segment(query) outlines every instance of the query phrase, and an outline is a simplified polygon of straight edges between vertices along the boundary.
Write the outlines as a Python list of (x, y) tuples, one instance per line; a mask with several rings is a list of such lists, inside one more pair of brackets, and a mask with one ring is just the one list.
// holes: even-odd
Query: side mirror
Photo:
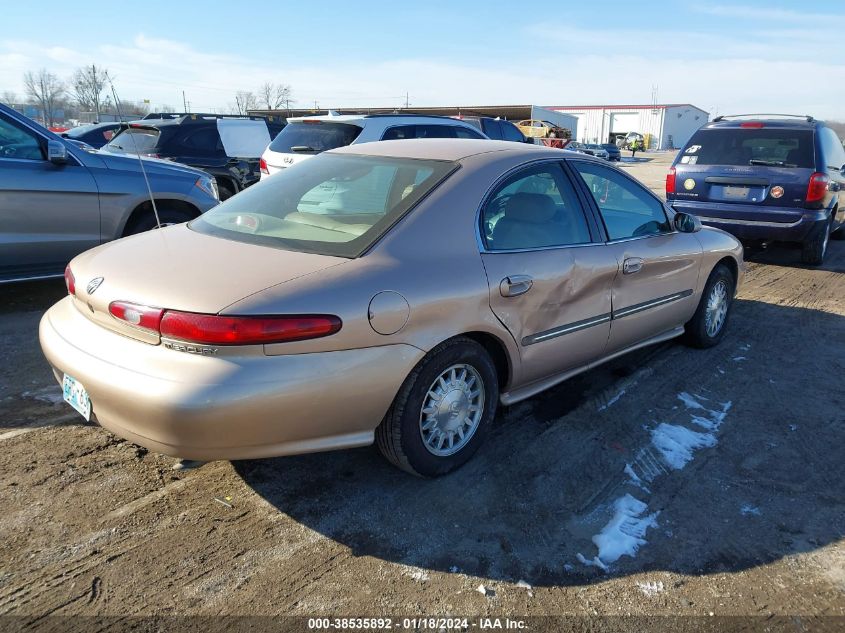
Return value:
[(56, 165), (63, 165), (67, 163), (68, 157), (67, 147), (62, 142), (53, 140), (49, 140), (47, 143), (47, 157), (50, 162)]
[(843, 165), (840, 170), (841, 173), (845, 174), (845, 165)]
[(674, 221), (675, 227), (679, 232), (686, 233), (694, 233), (699, 231), (703, 228), (700, 219), (696, 216), (688, 213), (678, 212), (675, 216)]

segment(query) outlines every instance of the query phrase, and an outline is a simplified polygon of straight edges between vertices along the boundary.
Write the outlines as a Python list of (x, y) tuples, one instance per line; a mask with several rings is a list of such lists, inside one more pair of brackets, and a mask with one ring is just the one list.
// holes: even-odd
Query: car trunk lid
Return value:
[(166, 309), (205, 314), (217, 314), (231, 304), (262, 290), (348, 261), (344, 258), (299, 252), (233, 241), (195, 232), (183, 224), (144, 233), (97, 247), (75, 258), (70, 264), (76, 283), (75, 303), (80, 312), (100, 325), (146, 342), (158, 343), (159, 337), (112, 316), (109, 311), (110, 304), (115, 301)]

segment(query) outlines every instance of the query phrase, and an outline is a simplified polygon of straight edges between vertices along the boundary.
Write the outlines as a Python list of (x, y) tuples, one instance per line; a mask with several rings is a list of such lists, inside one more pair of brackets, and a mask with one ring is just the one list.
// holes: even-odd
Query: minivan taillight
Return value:
[(262, 157), (261, 156), (259, 163), (260, 172), (264, 174), (269, 175), (269, 172), (266, 160)]
[(264, 344), (299, 341), (319, 338), (331, 335), (339, 331), (342, 324), (338, 317), (329, 315), (263, 316), (226, 316), (190, 313), (175, 311), (165, 311), (160, 324), (160, 332), (162, 337), (172, 338), (201, 344), (228, 345)]
[(823, 200), (826, 194), (830, 179), (825, 173), (819, 172), (815, 172), (810, 177), (806, 197), (806, 202), (809, 203), (817, 202)]
[(75, 295), (75, 278), (69, 265), (65, 268), (64, 277), (66, 284), (67, 289), (70, 295)]
[(666, 178), (666, 193), (671, 194), (675, 193), (676, 181), (676, 167), (671, 167), (668, 172)]

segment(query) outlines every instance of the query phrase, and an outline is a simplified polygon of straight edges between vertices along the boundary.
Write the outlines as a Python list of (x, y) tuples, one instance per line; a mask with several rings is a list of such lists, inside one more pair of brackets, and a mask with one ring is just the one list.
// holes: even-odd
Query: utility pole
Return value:
[(410, 104), (409, 103), (409, 94), (406, 90), (405, 109), (408, 109)]
[(182, 90), (184, 112), (188, 113), (188, 108), (186, 98), (185, 92), (186, 91)]

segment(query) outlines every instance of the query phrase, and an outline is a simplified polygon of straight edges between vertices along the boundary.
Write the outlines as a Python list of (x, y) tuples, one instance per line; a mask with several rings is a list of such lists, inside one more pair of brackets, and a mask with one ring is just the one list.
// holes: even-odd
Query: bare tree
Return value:
[(265, 107), (269, 110), (281, 109), (284, 106), (287, 110), (290, 107), (292, 91), (290, 86), (286, 84), (275, 84), (268, 82), (261, 86), (258, 95), (261, 107)]
[(39, 105), (43, 114), (44, 123), (53, 127), (56, 104), (67, 92), (64, 83), (55, 75), (42, 68), (36, 74), (28, 70), (24, 75), (24, 85), (26, 95)]
[(93, 64), (76, 70), (71, 81), (74, 99), (81, 110), (95, 113), (97, 121), (101, 113), (109, 107), (111, 100), (107, 92), (108, 70)]
[(0, 97), (0, 102), (4, 103), (10, 106), (15, 105), (19, 103), (18, 96), (14, 92), (9, 90), (5, 90)]
[(247, 114), (249, 110), (257, 109), (258, 105), (258, 99), (254, 93), (249, 91), (238, 91), (235, 96), (235, 100), (234, 104), (229, 104), (233, 114), (238, 114), (242, 115)]

